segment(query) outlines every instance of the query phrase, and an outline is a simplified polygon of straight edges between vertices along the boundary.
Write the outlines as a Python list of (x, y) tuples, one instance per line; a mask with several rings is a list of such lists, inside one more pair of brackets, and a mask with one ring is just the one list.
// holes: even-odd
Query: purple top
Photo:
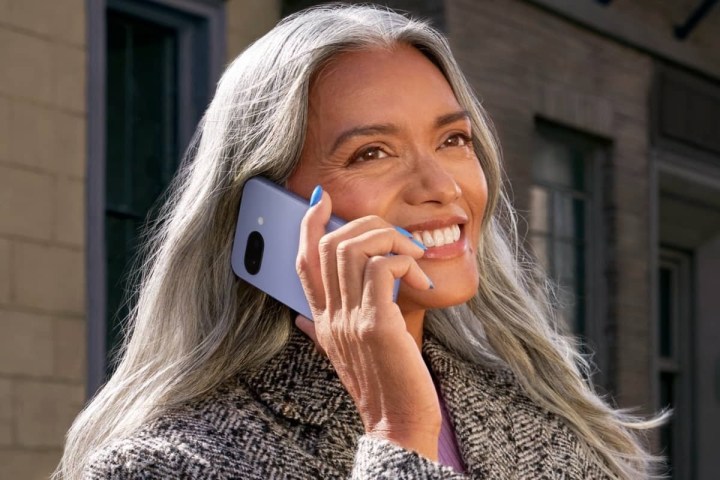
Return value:
[(442, 394), (438, 385), (436, 383), (436, 388), (441, 409), (442, 417), (442, 423), (438, 446), (439, 458), (439, 463), (451, 467), (458, 473), (465, 473), (465, 468), (459, 450), (456, 438), (453, 430)]

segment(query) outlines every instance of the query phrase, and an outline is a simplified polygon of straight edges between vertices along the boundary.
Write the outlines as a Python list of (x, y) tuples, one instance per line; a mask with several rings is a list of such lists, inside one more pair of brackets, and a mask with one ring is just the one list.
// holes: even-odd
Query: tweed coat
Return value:
[(193, 479), (317, 479), (321, 478), (386, 479), (606, 479), (594, 456), (560, 418), (540, 408), (527, 398), (509, 371), (475, 366), (457, 357), (426, 332), (422, 353), (437, 380), (454, 427), (466, 473), (461, 475), (447, 467), (386, 441), (366, 436), (356, 408), (327, 358), (317, 352), (312, 342), (296, 329), (284, 350), (261, 368), (250, 375), (227, 382), (211, 394), (173, 411), (146, 425), (129, 438), (117, 441), (93, 453), (84, 474), (86, 479), (153, 479), (170, 478)]

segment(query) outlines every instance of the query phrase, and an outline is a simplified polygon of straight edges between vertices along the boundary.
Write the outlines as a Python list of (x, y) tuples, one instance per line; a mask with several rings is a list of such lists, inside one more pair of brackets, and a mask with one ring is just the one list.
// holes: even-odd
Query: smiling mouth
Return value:
[(421, 230), (413, 231), (412, 234), (415, 239), (429, 248), (440, 247), (457, 242), (461, 236), (461, 227), (458, 223), (447, 227), (429, 230)]

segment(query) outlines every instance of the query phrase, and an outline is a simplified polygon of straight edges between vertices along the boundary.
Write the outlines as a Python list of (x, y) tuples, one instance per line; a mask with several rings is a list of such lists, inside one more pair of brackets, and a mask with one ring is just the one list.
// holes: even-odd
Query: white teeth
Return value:
[(427, 247), (431, 247), (435, 246), (434, 238), (433, 237), (431, 233), (427, 231), (423, 231), (422, 234), (423, 244)]
[(442, 230), (443, 231), (444, 241), (445, 244), (449, 244), (454, 242), (453, 237), (453, 231), (451, 227), (447, 227)]
[(427, 247), (438, 247), (456, 242), (458, 241), (461, 235), (461, 231), (459, 225), (456, 224), (451, 226), (440, 229), (421, 231), (416, 231), (412, 233), (413, 237), (417, 240), (422, 242)]

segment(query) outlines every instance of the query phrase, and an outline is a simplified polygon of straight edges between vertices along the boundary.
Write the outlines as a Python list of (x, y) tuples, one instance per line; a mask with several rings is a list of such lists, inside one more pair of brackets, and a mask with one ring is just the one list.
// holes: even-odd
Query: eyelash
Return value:
[(383, 152), (386, 156), (390, 156), (382, 148), (381, 146), (371, 146), (362, 149), (355, 154), (351, 159), (351, 163), (361, 162), (375, 160), (374, 158), (367, 159), (361, 158), (370, 153), (379, 152)]
[[(453, 134), (443, 141), (440, 148), (446, 148), (447, 146), (451, 146), (466, 147), (470, 145), (472, 140), (471, 137), (463, 133), (458, 132)], [(463, 145), (447, 145), (447, 142), (454, 138), (459, 138), (463, 140)]]
[[(451, 135), (441, 143), (440, 148), (455, 147), (455, 146), (463, 148), (469, 146), (472, 141), (471, 137), (463, 133), (458, 132)], [(362, 157), (370, 153), (381, 152), (388, 156), (387, 152), (385, 152), (381, 146), (369, 146), (371, 147), (364, 148), (357, 152), (351, 159), (351, 163), (361, 162), (374, 160), (377, 158), (363, 159)], [(464, 144), (461, 145), (446, 144), (448, 141), (455, 138), (460, 138)]]

